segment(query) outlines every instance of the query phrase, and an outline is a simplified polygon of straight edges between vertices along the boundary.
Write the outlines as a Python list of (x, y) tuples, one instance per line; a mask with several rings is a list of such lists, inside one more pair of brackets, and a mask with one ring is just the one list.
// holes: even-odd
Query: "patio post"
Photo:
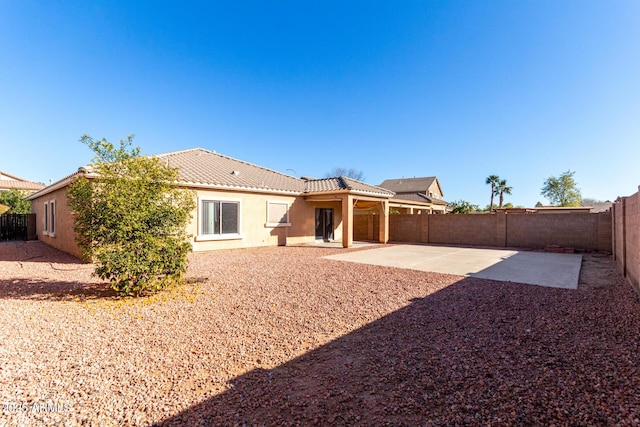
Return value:
[(346, 194), (342, 196), (342, 221), (343, 225), (342, 230), (342, 242), (344, 248), (348, 248), (352, 246), (353, 238), (353, 196)]
[(389, 201), (385, 200), (380, 202), (379, 228), (378, 239), (379, 243), (387, 243), (389, 240)]

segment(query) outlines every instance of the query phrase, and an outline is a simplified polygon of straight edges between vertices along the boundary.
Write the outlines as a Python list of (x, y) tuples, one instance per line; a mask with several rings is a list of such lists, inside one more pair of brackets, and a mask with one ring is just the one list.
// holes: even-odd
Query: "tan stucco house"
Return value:
[(390, 207), (397, 210), (401, 213), (415, 214), (413, 213), (441, 214), (446, 213), (448, 204), (443, 198), (443, 192), (437, 177), (434, 176), (430, 177), (389, 179), (382, 182), (378, 187), (394, 192), (395, 196), (390, 201)]
[[(194, 251), (310, 243), (319, 240), (341, 242), (344, 247), (352, 246), (354, 231), (353, 212), (362, 209), (376, 212), (378, 220), (374, 240), (384, 243), (388, 241), (389, 201), (395, 196), (393, 191), (344, 177), (337, 177), (321, 179), (298, 178), (201, 148), (196, 148), (156, 155), (170, 166), (179, 169), (179, 185), (195, 191), (197, 204), (187, 231), (191, 236)], [(75, 242), (72, 213), (67, 205), (67, 187), (80, 176), (92, 177), (91, 168), (83, 167), (76, 172), (44, 188), (28, 197), (32, 204), (32, 212), (37, 215), (37, 233), (40, 240), (49, 245), (78, 256), (80, 252)]]

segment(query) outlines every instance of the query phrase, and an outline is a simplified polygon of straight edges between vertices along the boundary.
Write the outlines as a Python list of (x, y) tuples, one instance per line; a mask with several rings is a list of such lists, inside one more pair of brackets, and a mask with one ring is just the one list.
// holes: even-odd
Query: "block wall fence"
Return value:
[[(499, 212), (494, 214), (442, 215), (421, 215), (401, 214), (389, 216), (389, 240), (393, 242), (447, 244), (481, 246), (542, 248), (551, 245), (555, 245), (588, 251), (612, 251), (612, 212), (594, 213), (558, 213), (528, 214)], [(373, 235), (369, 235), (370, 227), (366, 226), (373, 221), (365, 215), (355, 217), (355, 240), (373, 240)]]
[(613, 205), (612, 212), (613, 219), (612, 224), (613, 246), (613, 255), (614, 259), (624, 275), (638, 292), (640, 292), (640, 191), (631, 196), (618, 198)]

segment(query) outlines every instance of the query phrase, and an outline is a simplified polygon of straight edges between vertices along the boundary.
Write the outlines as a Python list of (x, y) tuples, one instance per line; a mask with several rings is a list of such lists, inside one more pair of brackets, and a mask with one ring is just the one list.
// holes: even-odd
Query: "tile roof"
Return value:
[(201, 148), (184, 150), (156, 155), (155, 158), (166, 159), (170, 167), (178, 168), (181, 182), (186, 185), (222, 187), (232, 189), (288, 192), (297, 194), (349, 190), (356, 192), (387, 197), (391, 197), (393, 192), (346, 177), (337, 177), (321, 179), (300, 179), (266, 168), (226, 156)]
[(39, 190), (45, 187), (45, 185), (40, 183), (32, 182), (0, 170), (0, 189), (11, 189), (13, 188), (23, 190)]
[(185, 150), (161, 154), (154, 157), (167, 160), (169, 166), (179, 169), (180, 180), (186, 185), (222, 187), (231, 189), (254, 190), (300, 193), (304, 191), (304, 181), (300, 179), (249, 163), (226, 156), (201, 148)]
[(305, 193), (313, 193), (344, 190), (350, 190), (354, 192), (374, 195), (386, 197), (392, 197), (394, 193), (388, 190), (375, 186), (344, 176), (336, 177), (320, 179), (311, 179), (306, 181)]
[(430, 187), (437, 178), (438, 177), (433, 176), (431, 177), (411, 178), (391, 179), (385, 180), (379, 186), (398, 193), (425, 192)]
[[(354, 193), (389, 198), (395, 194), (391, 191), (371, 185), (346, 177), (338, 177), (322, 179), (301, 179), (253, 164), (226, 156), (201, 148), (194, 148), (185, 150), (159, 154), (154, 156), (162, 161), (166, 161), (169, 166), (178, 169), (180, 184), (189, 187), (200, 187), (233, 190), (288, 193), (296, 195), (347, 190)], [(34, 199), (69, 184), (87, 168), (85, 167), (61, 180), (32, 195), (28, 199)]]

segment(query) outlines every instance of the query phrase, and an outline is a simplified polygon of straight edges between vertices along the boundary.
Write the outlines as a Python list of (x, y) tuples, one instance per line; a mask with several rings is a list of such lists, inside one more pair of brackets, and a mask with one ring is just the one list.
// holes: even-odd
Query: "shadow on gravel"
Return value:
[[(110, 289), (108, 283), (82, 282), (76, 280), (64, 280), (66, 275), (73, 275), (78, 272), (88, 277), (92, 269), (91, 265), (71, 255), (46, 245), (38, 241), (18, 242), (0, 242), (0, 263), (5, 263), (0, 268), (0, 298), (43, 300), (87, 300), (105, 298), (112, 298), (117, 296), (116, 292)], [(36, 274), (42, 277), (32, 277)]]
[(69, 254), (46, 245), (39, 241), (11, 241), (9, 242), (0, 242), (0, 261), (33, 262), (38, 262), (77, 265), (82, 265), (87, 263)]
[(82, 301), (108, 298), (112, 299), (118, 296), (116, 292), (111, 289), (107, 283), (85, 283), (61, 281), (56, 281), (41, 279), (8, 278), (0, 280), (0, 299), (18, 299), (41, 300), (64, 301)]
[(466, 278), (429, 296), (414, 300), (407, 306), (273, 369), (255, 369), (230, 381), (231, 388), (161, 422), (156, 426), (209, 425), (547, 425), (634, 425), (640, 412), (640, 337), (640, 306), (630, 286), (617, 275), (607, 288), (581, 291), (537, 287), (472, 278)]

